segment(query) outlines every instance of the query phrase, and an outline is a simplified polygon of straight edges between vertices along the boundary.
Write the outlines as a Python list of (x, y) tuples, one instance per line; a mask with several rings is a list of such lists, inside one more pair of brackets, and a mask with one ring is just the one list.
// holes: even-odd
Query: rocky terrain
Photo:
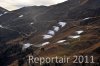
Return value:
[[(60, 63), (62, 64), (56, 63), (51, 63), (47, 64), (47, 63), (40, 65), (43, 66), (100, 66), (100, 1), (98, 0), (69, 0), (55, 5), (47, 6), (38, 6), (24, 7), (20, 9), (13, 11), (8, 11), (2, 8), (0, 8), (0, 17), (0, 60), (0, 66), (41, 66), (38, 64), (28, 64), (27, 58), (30, 54), (31, 55), (38, 57), (52, 57), (57, 56), (61, 57), (65, 55), (69, 57), (70, 56), (76, 55), (79, 56), (81, 55), (86, 56), (93, 56), (94, 58), (94, 62), (96, 63)], [(71, 62), (76, 58), (71, 58), (70, 61)]]

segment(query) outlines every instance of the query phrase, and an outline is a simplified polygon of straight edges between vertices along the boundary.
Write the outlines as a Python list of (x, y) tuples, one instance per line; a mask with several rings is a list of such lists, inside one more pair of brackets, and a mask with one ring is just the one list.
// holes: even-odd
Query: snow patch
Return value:
[(58, 31), (61, 29), (57, 26), (53, 26), (53, 30), (57, 32)]
[(19, 16), (20, 18), (24, 16), (25, 15), (21, 15)]
[(66, 41), (67, 40), (61, 40), (57, 41), (57, 43), (62, 43)]
[(3, 14), (0, 14), (1, 17)]
[(0, 28), (4, 28), (1, 24), (0, 27)]
[(43, 35), (43, 39), (49, 39), (53, 37), (54, 36), (48, 35)]
[(80, 34), (84, 32), (83, 30), (79, 30), (81, 31), (76, 31), (77, 34)]
[(59, 22), (58, 24), (62, 27), (63, 27), (68, 23), (64, 22)]
[(80, 35), (75, 35), (77, 36), (69, 36), (69, 38), (76, 39), (76, 38), (80, 38)]
[(22, 48), (23, 50), (28, 48), (34, 44), (27, 43), (25, 44), (24, 44)]
[(53, 30), (49, 30), (47, 34), (51, 35), (55, 35), (55, 32)]
[(30, 24), (33, 25), (35, 23), (31, 22)]
[(43, 45), (42, 46), (48, 45), (50, 42), (45, 42), (41, 44)]
[(89, 17), (85, 18), (82, 20), (87, 20), (91, 18)]
[(7, 14), (9, 12), (4, 12), (4, 14)]

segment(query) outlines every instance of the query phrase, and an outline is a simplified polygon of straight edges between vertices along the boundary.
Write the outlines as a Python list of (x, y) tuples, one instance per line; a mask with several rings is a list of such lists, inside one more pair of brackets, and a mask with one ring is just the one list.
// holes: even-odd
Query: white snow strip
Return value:
[(41, 44), (43, 45), (42, 46), (48, 45), (50, 42), (45, 42)]
[(55, 32), (53, 30), (49, 30), (47, 34), (51, 35), (55, 35)]
[(58, 24), (62, 27), (63, 27), (68, 23), (64, 22), (59, 22)]
[(3, 14), (0, 14), (1, 17)]
[(35, 23), (31, 22), (30, 24), (33, 25)]
[(0, 27), (0, 28), (4, 28), (1, 24)]
[(9, 12), (4, 12), (4, 14), (7, 14)]
[(80, 38), (80, 35), (75, 35), (77, 36), (69, 36), (69, 38), (76, 39), (76, 38)]
[(53, 37), (54, 36), (48, 35), (43, 35), (43, 39), (49, 39)]
[(23, 50), (28, 48), (34, 44), (27, 43), (22, 45), (24, 46), (22, 48)]
[(24, 16), (25, 15), (21, 15), (19, 16), (20, 18)]
[(84, 32), (83, 30), (79, 30), (81, 31), (76, 31), (77, 34), (80, 34)]
[(57, 41), (57, 43), (62, 43), (66, 41), (67, 40), (61, 40)]
[(87, 20), (91, 18), (89, 17), (85, 18), (82, 20)]
[(57, 32), (58, 31), (61, 29), (57, 26), (53, 26), (53, 30)]

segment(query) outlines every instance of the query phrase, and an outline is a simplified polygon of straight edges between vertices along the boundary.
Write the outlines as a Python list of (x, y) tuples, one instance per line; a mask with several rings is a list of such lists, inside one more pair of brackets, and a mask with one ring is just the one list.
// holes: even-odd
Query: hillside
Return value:
[[(62, 3), (57, 4), (49, 6), (34, 6), (26, 7), (13, 11), (11, 11), (1, 16), (0, 17), (0, 60), (0, 66), (40, 66), (37, 62), (37, 64), (28, 64), (28, 63), (27, 59), (29, 55), (33, 55), (35, 57), (52, 57), (57, 56), (61, 57), (65, 55), (69, 57), (70, 56), (75, 56), (73, 55), (81, 56), (79, 55), (88, 56), (93, 56), (94, 58), (94, 62), (96, 63), (86, 63), (85, 65), (85, 62), (81, 63), (74, 63), (76, 64), (70, 63), (64, 63), (58, 64), (60, 63), (54, 63), (42, 64), (41, 66), (100, 66), (100, 11), (100, 1), (98, 0), (69, 0)], [(71, 62), (76, 58), (71, 58), (70, 61)]]

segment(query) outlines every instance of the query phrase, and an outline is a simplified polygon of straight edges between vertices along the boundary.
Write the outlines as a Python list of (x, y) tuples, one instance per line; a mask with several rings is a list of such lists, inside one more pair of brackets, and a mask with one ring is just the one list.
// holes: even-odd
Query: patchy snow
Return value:
[(1, 17), (3, 14), (0, 14)]
[(4, 14), (7, 14), (9, 12), (4, 12)]
[(31, 22), (30, 24), (33, 25), (35, 23)]
[(57, 41), (57, 43), (62, 43), (66, 41), (67, 40), (61, 40)]
[(1, 25), (0, 25), (1, 28), (3, 26)]
[(82, 20), (87, 20), (91, 18), (89, 17), (85, 18)]
[(57, 26), (53, 26), (53, 30), (57, 32), (58, 31), (61, 29)]
[(79, 30), (81, 31), (76, 31), (77, 34), (80, 34), (84, 32), (83, 30)]
[(34, 44), (27, 43), (25, 44), (24, 44), (22, 48), (23, 50), (28, 48)]
[(20, 18), (24, 16), (25, 15), (21, 15), (19, 16)]
[(51, 35), (55, 35), (55, 32), (53, 30), (49, 30), (47, 34)]
[(59, 22), (58, 24), (62, 27), (63, 27), (68, 23), (64, 22)]
[(0, 27), (0, 28), (4, 28), (1, 24)]
[(50, 42), (45, 42), (41, 44), (43, 45), (42, 46), (48, 45)]
[(1, 16), (8, 13), (9, 12), (4, 12), (4, 14), (0, 14), (0, 16)]
[(43, 39), (49, 39), (53, 37), (52, 35), (43, 35)]
[(77, 36), (69, 36), (69, 38), (74, 38), (72, 39), (80, 38), (80, 35), (75, 35)]

